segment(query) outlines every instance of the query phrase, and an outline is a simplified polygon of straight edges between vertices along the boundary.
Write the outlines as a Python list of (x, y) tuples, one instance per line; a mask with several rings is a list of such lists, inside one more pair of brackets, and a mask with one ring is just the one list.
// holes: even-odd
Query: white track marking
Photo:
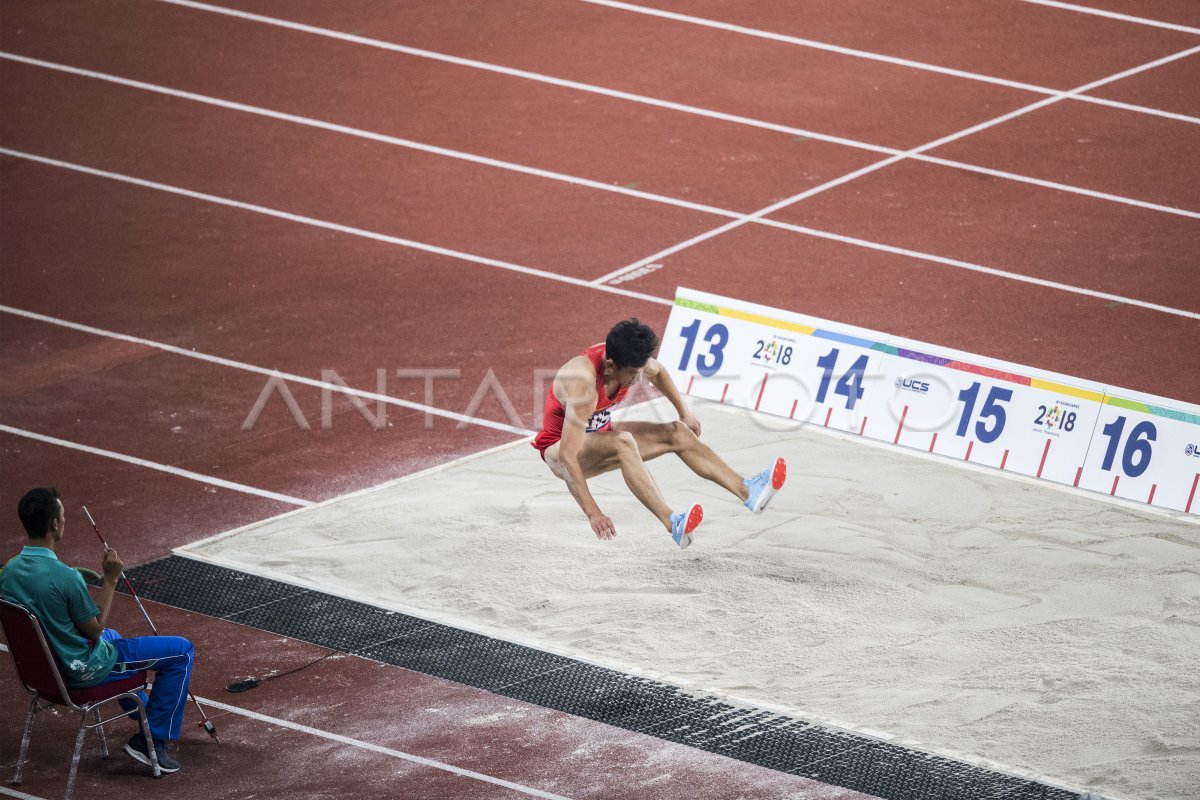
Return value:
[(1047, 98), (932, 141), (913, 149), (869, 165), (757, 211), (740, 220), (736, 220), (651, 255), (599, 278), (594, 283), (601, 283), (659, 261), (668, 256), (715, 237), (774, 212), (910, 157), (950, 143), (1056, 103), (1075, 95), (1192, 55), (1200, 51), (1199, 45), (1080, 86), (1068, 92)]
[(894, 153), (894, 148), (879, 146), (799, 128), (701, 108), (689, 105), (611, 89), (475, 60), (448, 55), (290, 21), (187, 0), (158, 0), (161, 2), (234, 17), (320, 36), (476, 69), (614, 98), (797, 136), (801, 136), (859, 149), (882, 153)]
[(199, 482), (302, 507), (313, 506), (314, 502), (229, 481), (132, 456), (40, 434), (6, 425), (0, 423), (0, 432), (6, 433), (53, 445), (120, 461)]
[(103, 329), (5, 305), (0, 304), (0, 312), (66, 328), (93, 335), (137, 344), (197, 360), (271, 377), (278, 377), (289, 382), (420, 411), (424, 413), (522, 436), (533, 435), (533, 431), (485, 419), (473, 417), (374, 392), (355, 389), (350, 387), (266, 368), (130, 335)]
[(599, 286), (609, 281), (659, 261), (669, 256), (737, 228), (749, 222), (763, 221), (764, 216), (792, 205), (811, 196), (843, 184), (897, 162), (905, 158), (902, 153), (843, 175), (818, 186), (777, 202), (764, 208), (655, 253), (640, 260), (595, 279), (592, 283)]
[(0, 795), (9, 797), (18, 798), (21, 800), (45, 800), (47, 799), (21, 792), (3, 785), (0, 785)]
[(411, 240), (231, 199), (63, 161), (7, 148), (0, 147), (1, 154), (173, 194), (277, 218), (456, 259), (583, 287), (598, 288), (613, 294), (665, 305), (672, 304), (660, 298), (616, 287), (595, 287), (585, 280)]
[[(1195, 317), (1191, 312), (1122, 296), (1043, 279), (954, 259), (765, 218), (776, 206), (751, 215), (647, 192), (640, 192), (564, 174), (529, 167), (311, 119), (190, 93), (95, 72), (0, 52), (1, 58), (200, 102), (265, 116), (432, 153), (600, 190), (730, 218), (740, 224), (748, 222), (907, 257), (1120, 303), (1176, 315)], [(1179, 210), (1054, 183), (981, 167), (973, 167), (972, 171), (1052, 189), (1064, 189), (1087, 196), (1131, 204), (1200, 218), (1200, 213)], [(592, 287), (601, 288), (608, 281), (618, 278), (654, 261), (737, 226), (727, 225), (588, 282)], [(862, 173), (852, 173), (783, 201), (785, 205), (852, 179)], [(956, 162), (924, 155), (919, 160), (950, 167), (962, 167)], [(663, 299), (639, 294), (639, 298), (664, 304)], [(59, 166), (70, 166), (65, 163), (41, 159)], [(873, 171), (881, 165), (868, 165), (864, 170)]]
[(550, 800), (569, 800), (562, 796), (459, 767), (443, 762), (423, 757), (283, 719), (252, 711), (211, 699), (198, 697), (205, 705), (274, 726), (280, 727), (404, 761), (512, 790), (525, 795)]
[[(168, 88), (92, 71), (0, 52), (0, 58), (186, 99), (387, 143), (502, 169), (507, 169), (544, 178), (730, 218), (740, 223), (749, 221), (766, 226), (880, 251), (1005, 278), (1177, 315), (1192, 316), (1191, 312), (1125, 297), (966, 262), (775, 220), (763, 218), (764, 211), (751, 215), (647, 192), (641, 192), (572, 176), (379, 134), (349, 127)], [(1087, 196), (1200, 218), (1200, 213), (1179, 210), (981, 167), (971, 167), (971, 171), (1052, 189), (1062, 189)], [(736, 226), (721, 227), (629, 266), (613, 271), (590, 282), (595, 287), (634, 271), (644, 265)], [(961, 168), (965, 165), (945, 159), (920, 154), (916, 158), (933, 164)], [(832, 183), (788, 199), (786, 204), (831, 187)], [(858, 176), (852, 172), (835, 180), (843, 183)], [(642, 299), (663, 302), (659, 299), (643, 295)], [(878, 169), (878, 164), (863, 168), (870, 171)]]
[(1165, 22), (1084, 6), (1051, 0), (1022, 0), (1025, 2), (1086, 14), (1104, 17), (1137, 24), (1178, 31), (1187, 33), (1200, 34), (1200, 28)]
[[(1060, 90), (932, 64), (802, 38), (680, 13), (613, 0), (581, 0), (587, 3), (739, 34), (894, 65), (1041, 94), (1056, 95)], [(1072, 99), (1165, 117), (1200, 125), (1199, 118), (1142, 106), (1088, 96), (1079, 96)]]
[[(161, 0), (159, 1), (212, 13), (216, 13), (349, 42), (539, 82), (751, 126), (884, 153), (889, 149), (848, 139), (650, 97), (486, 62), (450, 55), (277, 18), (189, 0)], [(877, 54), (757, 30), (761, 36), (853, 56), (1000, 85), (1020, 90), (1054, 95), (1061, 94), (1058, 90)], [(1070, 99), (1102, 105), (1112, 105), (1147, 114), (1170, 117), (1200, 124), (1196, 118), (1152, 108), (1119, 103), (1098, 97), (1078, 96)], [(645, 13), (697, 21), (701, 18), (644, 9)], [(703, 20), (714, 27), (727, 27), (748, 34), (752, 29)], [(623, 4), (611, 4), (633, 10), (640, 7)]]
[[(911, 152), (780, 124), (615, 90), (478, 61), (432, 52), (251, 13), (187, 0), (158, 0), (166, 3), (225, 15), (335, 39), (521, 78), (694, 115), (825, 142), (890, 156)], [(1097, 193), (1064, 184), (1046, 182), (1042, 184), (1048, 187), (1185, 216), (1200, 218), (1200, 213), (1129, 199), (1106, 193)], [(985, 171), (970, 164), (941, 160), (942, 165), (974, 172)], [(1054, 96), (1064, 99), (1085, 99), (1084, 95), (1058, 91)], [(910, 155), (910, 159), (925, 160), (924, 155)], [(1032, 183), (1037, 179), (1027, 178), (1023, 182)], [(1198, 118), (1184, 117), (1185, 122)]]
[(1200, 312), (1196, 312), (1162, 305), (1045, 279), (984, 266), (961, 260), (929, 254), (834, 233), (788, 224), (775, 224), (768, 220), (759, 220), (763, 223), (819, 238), (955, 268), (995, 277), (1057, 290), (1186, 318), (1200, 320)]
[(1194, 211), (1147, 202), (1095, 190), (1072, 186), (1056, 182), (1022, 175), (992, 168), (977, 166), (964, 167), (961, 163), (927, 154), (920, 154), (909, 159), (926, 163), (957, 169), (965, 169), (974, 173), (1056, 190), (1091, 198), (1104, 200), (1193, 219), (1200, 219), (1200, 211)]
[(1057, 90), (1040, 86), (932, 64), (899, 57), (895, 57), (759, 29), (615, 0), (581, 0), (587, 3), (739, 34), (873, 61), (925, 71), (1042, 94), (1056, 94)]
[[(712, 213), (730, 216), (735, 221), (673, 248), (678, 250), (748, 221), (793, 232), (898, 255), (941, 265), (965, 269), (994, 276), (1145, 308), (1170, 314), (1198, 319), (1195, 313), (1135, 299), (983, 266), (960, 260), (935, 255), (769, 219), (712, 208)], [(343, 232), (396, 243), (404, 241), (373, 233), (238, 202), (210, 196), (178, 188), (12, 150), (0, 147), (2, 154), (143, 186), (259, 212), (306, 224), (314, 224)], [(593, 289), (630, 296), (640, 300), (668, 306), (674, 304), (668, 299), (619, 289), (600, 283), (636, 269), (637, 263), (591, 282), (519, 267), (518, 271)], [(423, 410), (436, 415), (446, 416), (517, 433), (531, 433), (506, 426), (409, 403), (373, 393), (350, 390), (349, 394), (370, 399), (378, 399)], [(297, 376), (280, 373), (286, 380), (304, 382), (338, 391), (346, 390)], [(275, 375), (275, 371), (248, 365), (240, 365), (267, 375)], [(177, 348), (172, 351), (191, 356), (195, 353)], [(149, 342), (150, 346), (167, 349), (171, 346)], [(0, 310), (16, 313), (16, 309), (0, 306)], [(852, 174), (836, 179), (844, 182), (856, 174)], [(482, 260), (487, 266), (497, 266), (496, 262)], [(480, 259), (472, 256), (465, 259), (477, 263)], [(238, 364), (224, 359), (218, 360), (229, 365)], [(794, 202), (794, 198), (789, 198), (787, 202)]]
[(98, 72), (0, 51), (0, 59), (79, 76), (195, 102), (396, 146), (560, 182), (718, 215), (741, 216), (736, 212), (593, 180), (488, 157), (302, 116), (129, 79), (106, 73)]
[[(302, 116), (124, 78), (106, 73), (98, 72), (0, 51), (0, 59), (7, 60), (196, 102), (396, 146), (551, 180), (735, 219), (743, 219), (748, 216), (744, 213), (580, 177), (487, 157)], [(1200, 219), (1200, 212), (1187, 210), (1018, 174), (926, 155), (909, 153), (910, 159), (1079, 195), (1176, 215)], [(773, 226), (787, 226), (783, 223), (754, 218), (750, 220)], [(891, 155), (901, 155), (905, 152), (896, 150)], [(591, 283), (605, 282), (600, 279)]]
[(1099, 98), (1088, 95), (1077, 95), (1070, 98), (1070, 99), (1109, 107), (1122, 110), (1151, 115), (1191, 124), (1200, 124), (1200, 117), (1191, 116), (1174, 112), (1169, 112), (1164, 110), (1152, 109), (1141, 106), (1108, 99)]

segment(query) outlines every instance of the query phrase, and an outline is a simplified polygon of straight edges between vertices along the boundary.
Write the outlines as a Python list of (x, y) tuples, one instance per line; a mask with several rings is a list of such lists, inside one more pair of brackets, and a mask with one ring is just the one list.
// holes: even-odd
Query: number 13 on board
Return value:
[(680, 372), (686, 372), (699, 337), (708, 347), (700, 347), (705, 352), (697, 352), (696, 368), (701, 377), (711, 377), (718, 372), (724, 360), (724, 349), (729, 340), (729, 329), (722, 323), (713, 323), (700, 338), (701, 319), (697, 319), (680, 330), (680, 334), (685, 339), (685, 344), (678, 368)]

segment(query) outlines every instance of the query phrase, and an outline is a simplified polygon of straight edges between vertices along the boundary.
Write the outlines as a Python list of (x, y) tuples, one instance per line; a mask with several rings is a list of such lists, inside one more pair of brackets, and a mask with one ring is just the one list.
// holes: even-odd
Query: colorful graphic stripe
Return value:
[(830, 331), (814, 329), (812, 335), (816, 338), (826, 339), (840, 343), (847, 344), (869, 350), (882, 348), (879, 344), (854, 336)]
[(1106, 402), (1106, 395), (1102, 392), (1065, 385), (1042, 379), (1034, 378), (1030, 382), (1031, 387), (1050, 391), (1100, 403)]
[(806, 335), (813, 335), (817, 333), (816, 329), (810, 326), (779, 320), (760, 315), (688, 300), (677, 297), (674, 304), (687, 308), (720, 316), (737, 319)]
[(807, 325), (677, 297), (674, 305), (718, 316), (741, 320), (850, 345), (939, 367), (953, 369), (986, 378), (1049, 391), (1069, 396), (1200, 426), (1200, 415), (1110, 395), (1100, 392), (978, 365), (948, 357), (940, 356), (869, 340), (855, 335), (817, 328)]
[(1186, 412), (1149, 404), (1139, 401), (1116, 397), (1105, 397), (1105, 403), (1118, 407), (1151, 415), (1164, 417), (1191, 424), (1200, 424), (1200, 416)]

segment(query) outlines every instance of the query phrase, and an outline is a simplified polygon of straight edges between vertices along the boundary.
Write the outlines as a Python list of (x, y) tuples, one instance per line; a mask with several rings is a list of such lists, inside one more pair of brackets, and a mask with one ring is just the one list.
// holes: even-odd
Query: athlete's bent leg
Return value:
[[(637, 437), (629, 433), (614, 431), (604, 431), (587, 434), (578, 459), (586, 480), (619, 468), (628, 487), (634, 495), (660, 522), (666, 530), (671, 531), (671, 511), (669, 507), (645, 465)], [(567, 476), (566, 469), (559, 459), (559, 443), (555, 443), (545, 450), (544, 456), (547, 464), (556, 476), (565, 480)]]
[(749, 498), (748, 489), (741, 475), (736, 472), (713, 450), (680, 421), (669, 423), (629, 422), (615, 426), (618, 431), (632, 434), (637, 441), (643, 460), (650, 460), (666, 453), (675, 453), (694, 473), (723, 487), (744, 502)]
[(642, 503), (663, 525), (668, 532), (672, 529), (671, 511), (651, 475), (646, 467), (635, 436), (627, 432), (616, 432), (615, 436), (618, 450), (617, 457), (622, 476), (631, 491)]

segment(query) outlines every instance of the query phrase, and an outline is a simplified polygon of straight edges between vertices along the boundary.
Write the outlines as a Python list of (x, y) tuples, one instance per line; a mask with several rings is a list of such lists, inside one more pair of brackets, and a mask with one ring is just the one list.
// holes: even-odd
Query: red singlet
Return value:
[[(587, 433), (607, 430), (611, 429), (611, 410), (624, 399), (628, 392), (628, 387), (619, 387), (615, 395), (609, 399), (606, 393), (604, 375), (605, 343), (599, 343), (585, 350), (582, 354), (588, 357), (596, 371), (597, 402), (593, 413), (588, 421), (586, 428)], [(543, 428), (532, 441), (532, 446), (538, 449), (544, 459), (546, 449), (561, 439), (565, 415), (565, 408), (555, 395), (552, 383), (545, 402)]]

